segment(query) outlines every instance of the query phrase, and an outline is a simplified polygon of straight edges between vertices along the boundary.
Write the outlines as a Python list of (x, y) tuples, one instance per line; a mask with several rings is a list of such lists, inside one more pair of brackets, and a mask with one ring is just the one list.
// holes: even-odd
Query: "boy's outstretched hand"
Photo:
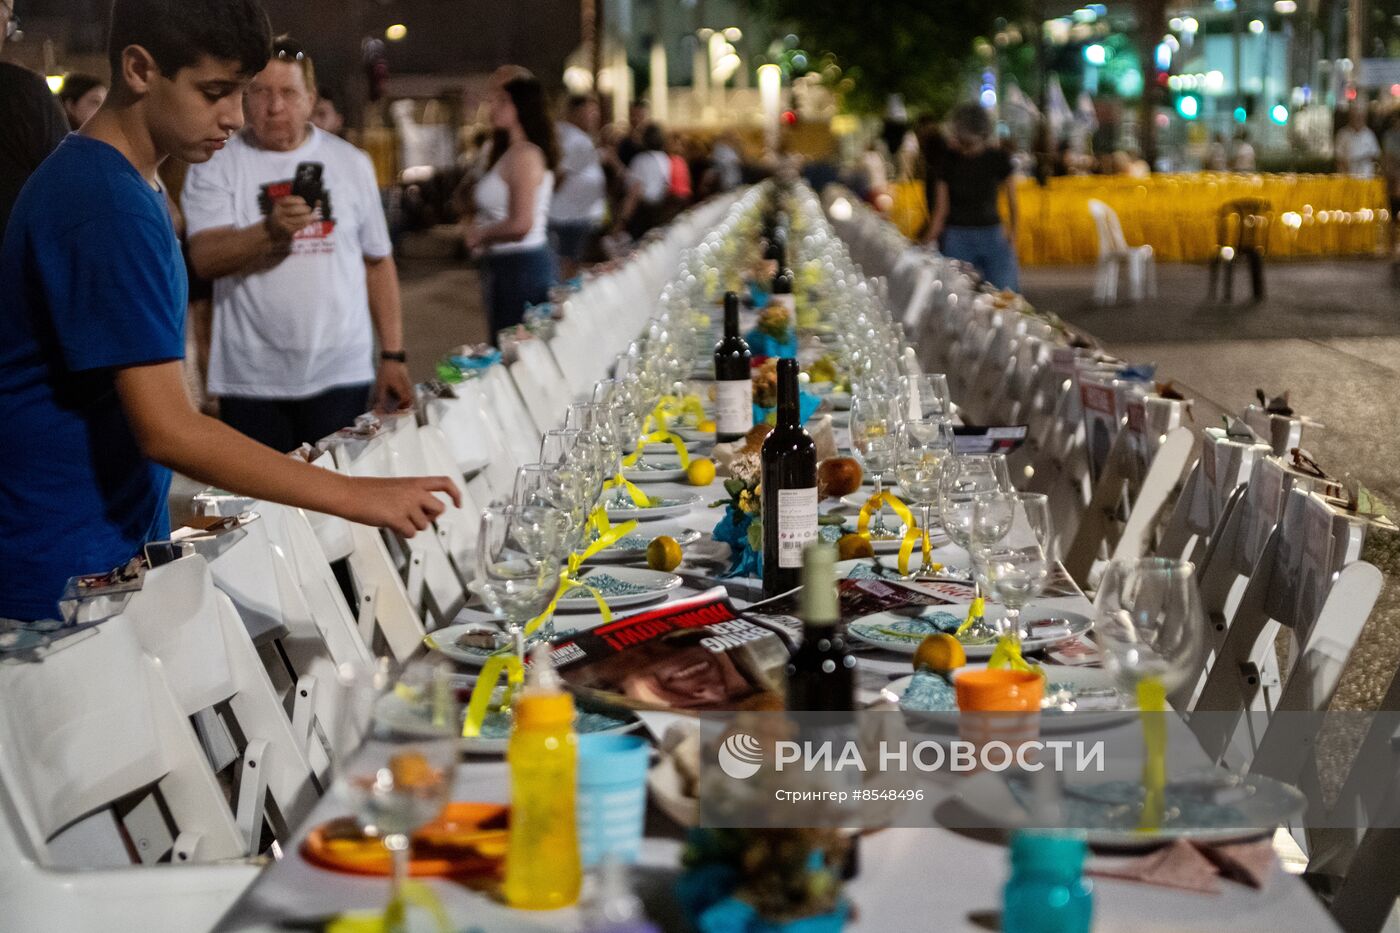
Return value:
[(404, 478), (354, 478), (354, 501), (346, 502), (340, 514), (347, 519), (371, 526), (388, 528), (407, 538), (425, 529), (446, 507), (436, 493), (446, 493), (459, 508), (461, 504), (460, 494), (455, 484), (446, 476)]

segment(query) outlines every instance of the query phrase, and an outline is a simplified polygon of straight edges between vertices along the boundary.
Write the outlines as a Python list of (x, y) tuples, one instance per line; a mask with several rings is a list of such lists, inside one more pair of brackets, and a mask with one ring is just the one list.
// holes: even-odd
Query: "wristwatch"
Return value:
[(380, 351), (380, 360), (384, 362), (389, 362), (406, 363), (406, 352), (402, 350), (397, 351)]

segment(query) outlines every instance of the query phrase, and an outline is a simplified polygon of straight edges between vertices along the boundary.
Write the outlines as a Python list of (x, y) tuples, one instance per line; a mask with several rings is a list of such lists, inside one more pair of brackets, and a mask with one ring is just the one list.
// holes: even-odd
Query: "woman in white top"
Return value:
[(649, 230), (665, 222), (671, 185), (671, 159), (666, 151), (665, 136), (659, 125), (650, 122), (643, 130), (641, 148), (627, 166), (627, 193), (619, 213), (619, 225), (625, 227), (633, 239), (638, 239)]
[(500, 331), (521, 324), (527, 305), (544, 303), (557, 277), (555, 259), (547, 240), (547, 222), (554, 185), (554, 173), (558, 160), (556, 136), (540, 82), (532, 77), (516, 77), (502, 84), (491, 96), (491, 122), (504, 146), (494, 145), (487, 171), (474, 188), (475, 218), (465, 235), (466, 246), (480, 257), (484, 295), (494, 343)]

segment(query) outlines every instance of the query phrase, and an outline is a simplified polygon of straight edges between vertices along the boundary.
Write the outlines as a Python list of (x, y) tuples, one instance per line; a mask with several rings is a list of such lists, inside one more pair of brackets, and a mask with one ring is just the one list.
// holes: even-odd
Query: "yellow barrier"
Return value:
[[(1118, 213), (1128, 244), (1151, 243), (1160, 262), (1208, 260), (1215, 246), (1217, 209), (1225, 202), (1246, 197), (1270, 200), (1276, 214), (1269, 235), (1269, 256), (1279, 257), (1367, 255), (1375, 252), (1388, 216), (1383, 181), (1331, 175), (1196, 173), (1133, 178), (1118, 176), (1078, 176), (1054, 178), (1045, 189), (1026, 179), (1017, 186), (1021, 220), (1017, 241), (1018, 254), (1023, 265), (1094, 263), (1098, 256), (1098, 239), (1086, 202), (1091, 198), (1102, 200)], [(892, 187), (890, 218), (906, 236), (915, 236), (927, 219), (923, 182), (900, 182)]]

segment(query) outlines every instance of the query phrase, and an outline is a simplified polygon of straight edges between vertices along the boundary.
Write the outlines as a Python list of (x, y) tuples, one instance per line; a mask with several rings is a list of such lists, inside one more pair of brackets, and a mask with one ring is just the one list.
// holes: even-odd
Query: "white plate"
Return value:
[(689, 511), (704, 500), (702, 496), (695, 494), (678, 498), (662, 498), (662, 505), (649, 508), (622, 508), (610, 505), (606, 512), (608, 519), (613, 523), (631, 520), (646, 521), (681, 515)]
[[(1089, 632), (1093, 622), (1085, 615), (1060, 609), (1030, 607), (1022, 611), (1022, 624), (1031, 626), (1031, 636), (1022, 640), (1022, 651), (1029, 652), (1050, 648)], [(905, 639), (880, 633), (879, 628), (902, 628), (915, 619), (906, 614), (888, 612), (871, 615), (851, 622), (847, 631), (858, 640), (894, 653), (914, 655), (922, 638), (912, 637)], [(924, 614), (945, 613), (961, 621), (966, 618), (971, 599), (948, 604), (925, 607)], [(983, 644), (964, 644), (965, 655), (970, 659), (985, 659), (990, 657), (995, 647), (994, 641)], [(1061, 620), (1067, 624), (1051, 635), (1037, 635), (1034, 623), (1048, 619)], [(1004, 606), (988, 603), (984, 606), (984, 619), (992, 624), (1004, 615)], [(970, 595), (971, 584), (937, 583), (919, 585), (959, 589)]]
[[(1083, 732), (1100, 729), (1134, 718), (1137, 714), (1136, 703), (1119, 691), (1116, 699), (1119, 705), (1115, 708), (1096, 707), (1089, 709), (1066, 711), (1062, 707), (1051, 705), (1043, 708), (1039, 729), (1043, 733)], [(1063, 685), (1071, 693), (1076, 689), (1097, 690), (1118, 689), (1115, 678), (1103, 669), (1045, 664), (1041, 666), (1048, 685)], [(956, 710), (904, 710), (908, 715), (915, 717), (920, 726), (942, 727), (945, 731), (956, 732), (958, 728), (958, 714)], [(912, 674), (890, 682), (880, 690), (880, 699), (898, 705), (913, 679)], [(970, 665), (963, 670), (979, 669), (984, 665)]]
[[(616, 609), (656, 601), (665, 597), (668, 592), (681, 586), (682, 580), (675, 574), (648, 569), (631, 567), (592, 568), (583, 574), (582, 580), (598, 588), (611, 609)], [(596, 610), (597, 604), (590, 591), (574, 587), (559, 600), (557, 610), (589, 611)]]
[[(1214, 772), (1240, 790), (1239, 799), (1231, 804), (1237, 816), (1231, 816), (1227, 822), (1235, 825), (1223, 825), (1214, 818), (1197, 821), (1182, 819), (1179, 825), (1169, 825), (1153, 831), (1086, 825), (1089, 820), (1067, 816), (1068, 823), (1084, 830), (1087, 842), (1096, 848), (1128, 851), (1148, 849), (1179, 839), (1188, 839), (1209, 844), (1221, 844), (1266, 836), (1279, 826), (1299, 817), (1306, 808), (1306, 797), (1296, 788), (1260, 775), (1235, 776)], [(958, 795), (962, 803), (991, 827), (1013, 829), (1031, 825), (1032, 821), (1022, 801), (1030, 801), (1025, 788), (1017, 795), (1007, 783), (1008, 773), (981, 772), (959, 783)], [(1092, 801), (1092, 787), (1080, 785), (1077, 790), (1072, 788), (1063, 805), (1097, 807)], [(1197, 775), (1176, 776), (1168, 780), (1168, 806), (1172, 804), (1172, 786), (1196, 783)]]
[[(590, 557), (586, 563), (612, 563), (645, 560), (647, 547), (654, 536), (635, 532), (619, 540), (611, 547), (605, 549)], [(699, 541), (703, 534), (697, 530), (678, 530), (670, 534), (683, 549)]]
[(625, 469), (623, 473), (625, 479), (635, 483), (664, 482), (674, 482), (684, 480), (687, 476), (687, 470), (679, 466), (679, 461), (673, 456), (668, 458), (644, 459), (652, 468), (640, 469), (636, 467)]
[[(575, 725), (580, 734), (621, 734), (636, 730), (641, 724), (640, 720), (624, 710), (609, 709), (605, 712), (581, 707), (577, 711)], [(401, 702), (392, 691), (384, 696), (376, 703), (375, 714), (378, 722), (409, 735), (420, 734), (421, 726), (401, 711)], [(463, 753), (486, 755), (505, 754), (509, 740), (508, 734), (460, 738), (460, 748)], [(450, 674), (449, 678), (460, 704), (463, 716), (476, 675)], [(500, 698), (504, 688), (498, 686), (495, 697)]]

